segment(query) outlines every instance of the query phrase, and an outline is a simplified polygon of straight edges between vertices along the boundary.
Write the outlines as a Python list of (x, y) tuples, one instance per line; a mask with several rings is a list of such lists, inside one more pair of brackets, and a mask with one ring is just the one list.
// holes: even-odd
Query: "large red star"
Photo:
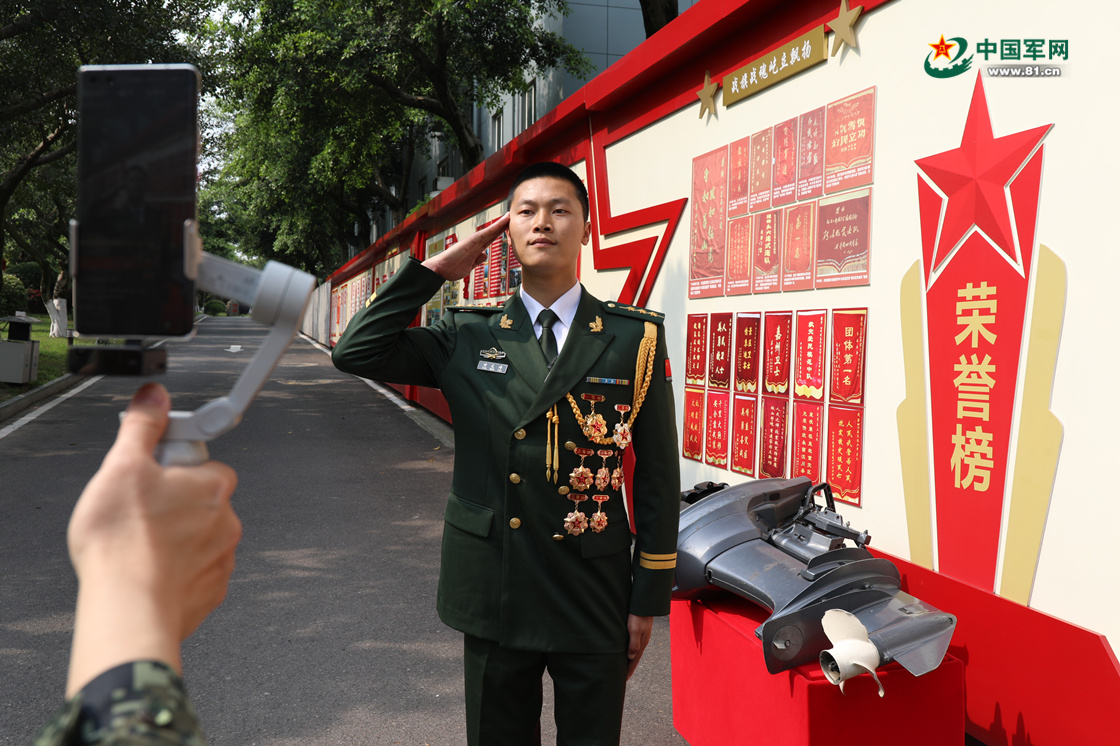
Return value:
[(936, 53), (933, 59), (935, 60), (943, 56), (947, 59), (951, 59), (949, 52), (953, 47), (958, 46), (954, 43), (946, 42), (944, 35), (942, 33), (939, 43), (929, 44), (936, 52)]
[(975, 229), (981, 232), (1014, 263), (1018, 265), (1018, 253), (1015, 249), (1013, 218), (1009, 206), (1006, 188), (1018, 170), (1036, 148), (1052, 125), (1047, 125), (994, 139), (981, 77), (978, 73), (960, 148), (917, 160), (916, 164), (946, 196), (941, 223), (940, 234), (930, 266), (935, 269), (961, 241)]

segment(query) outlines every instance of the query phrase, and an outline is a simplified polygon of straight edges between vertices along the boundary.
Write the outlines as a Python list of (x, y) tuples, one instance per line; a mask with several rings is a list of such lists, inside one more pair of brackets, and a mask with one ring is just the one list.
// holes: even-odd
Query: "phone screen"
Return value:
[(184, 221), (196, 218), (198, 70), (189, 65), (82, 66), (78, 76), (79, 105), (77, 239), (73, 264), (75, 328), (82, 334), (123, 337), (185, 336), (192, 330), (195, 284), (185, 271)]

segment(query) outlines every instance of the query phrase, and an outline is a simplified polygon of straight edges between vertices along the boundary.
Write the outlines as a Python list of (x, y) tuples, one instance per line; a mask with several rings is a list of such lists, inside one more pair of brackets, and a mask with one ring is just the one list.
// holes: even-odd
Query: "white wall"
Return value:
[[(842, 510), (853, 525), (870, 530), (876, 547), (909, 557), (896, 409), (905, 396), (899, 306), (901, 277), (921, 256), (915, 160), (959, 147), (981, 58), (976, 56), (972, 73), (938, 80), (923, 73), (922, 62), (941, 35), (970, 39), (1068, 39), (1070, 51), (1061, 78), (983, 78), (995, 137), (1054, 123), (1047, 136), (1036, 241), (1050, 247), (1065, 262), (1069, 285), (1051, 409), (1066, 428), (1030, 606), (1108, 635), (1114, 648), (1120, 647), (1120, 599), (1100, 592), (1101, 574), (1115, 563), (1109, 532), (1120, 523), (1120, 502), (1105, 487), (1119, 442), (1120, 403), (1111, 380), (1120, 360), (1113, 321), (1114, 280), (1120, 275), (1120, 253), (1114, 250), (1110, 221), (1119, 200), (1120, 151), (1111, 134), (1120, 113), (1106, 30), (1120, 21), (1120, 8), (1097, 3), (1092, 15), (1063, 11), (1048, 3), (923, 2), (899, 0), (865, 15), (858, 24), (859, 51), (846, 49), (810, 71), (726, 108), (719, 106), (717, 117), (699, 121), (696, 102), (607, 149), (613, 213), (618, 214), (691, 195), (691, 158), (870, 86), (877, 86), (870, 285), (865, 287), (688, 300), (689, 213), (687, 207), (648, 305), (678, 320), (668, 329), (670, 352), (677, 370), (678, 427), (683, 399), (684, 317), (690, 313), (869, 307), (869, 322), (863, 507)], [(626, 272), (594, 273), (589, 251), (582, 260), (584, 281), (599, 297), (615, 297)], [(739, 482), (739, 474), (684, 460), (684, 484), (708, 480)]]

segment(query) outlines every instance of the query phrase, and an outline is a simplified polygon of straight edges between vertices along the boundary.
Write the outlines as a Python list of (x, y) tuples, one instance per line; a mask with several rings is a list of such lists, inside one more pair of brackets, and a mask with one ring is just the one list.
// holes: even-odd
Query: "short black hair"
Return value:
[(557, 178), (567, 181), (572, 184), (583, 210), (584, 221), (589, 223), (590, 217), (588, 190), (582, 180), (568, 167), (556, 162), (544, 161), (532, 164), (523, 169), (515, 178), (509, 190), (508, 199), (511, 209), (514, 193), (519, 186), (526, 181), (538, 178)]

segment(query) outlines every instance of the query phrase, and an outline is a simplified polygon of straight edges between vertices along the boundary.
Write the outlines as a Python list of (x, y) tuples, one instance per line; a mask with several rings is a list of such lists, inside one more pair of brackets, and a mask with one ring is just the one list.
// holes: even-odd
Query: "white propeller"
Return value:
[(820, 662), (824, 673), (832, 683), (839, 684), (842, 693), (845, 681), (864, 672), (868, 673), (874, 678), (879, 689), (879, 697), (884, 696), (884, 689), (875, 672), (881, 661), (879, 651), (869, 639), (867, 629), (856, 616), (842, 609), (830, 609), (825, 612), (822, 621), (823, 630), (833, 647), (820, 653)]

